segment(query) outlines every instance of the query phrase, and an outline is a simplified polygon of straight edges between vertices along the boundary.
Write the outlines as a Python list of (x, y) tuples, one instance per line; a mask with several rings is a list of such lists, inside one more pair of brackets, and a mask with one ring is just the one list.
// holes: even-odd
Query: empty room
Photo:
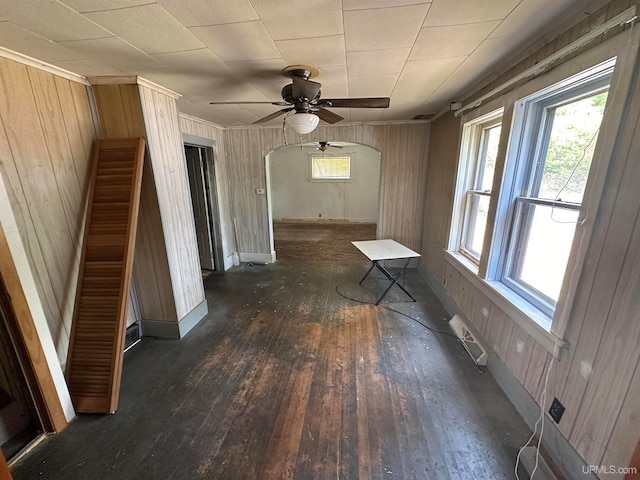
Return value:
[(640, 480), (640, 164), (640, 80), (638, 3), (628, 0), (194, 0), (5, 0), (0, 9), (0, 474), (3, 479), (558, 479)]

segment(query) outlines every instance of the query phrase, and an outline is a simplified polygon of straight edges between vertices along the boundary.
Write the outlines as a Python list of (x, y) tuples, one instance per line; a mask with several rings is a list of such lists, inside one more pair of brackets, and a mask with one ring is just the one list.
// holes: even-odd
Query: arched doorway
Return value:
[(302, 225), (335, 224), (339, 223), (355, 226), (371, 224), (375, 235), (378, 222), (380, 206), (381, 153), (369, 146), (349, 142), (329, 141), (289, 145), (275, 149), (266, 156), (267, 196), (270, 229), (269, 233), (271, 248), (278, 255), (275, 243), (274, 227), (286, 223), (294, 223)]

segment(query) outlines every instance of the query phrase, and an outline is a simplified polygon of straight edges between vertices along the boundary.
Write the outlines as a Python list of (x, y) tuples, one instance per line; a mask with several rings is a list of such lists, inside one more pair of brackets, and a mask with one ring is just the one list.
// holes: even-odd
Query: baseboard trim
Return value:
[(276, 260), (276, 253), (277, 252), (273, 251), (269, 254), (261, 253), (250, 253), (242, 252), (239, 254), (239, 258), (240, 262), (245, 263), (274, 263)]
[[(488, 354), (487, 368), (528, 426), (533, 429), (540, 416), (540, 408), (534, 399), (492, 349), (470, 322), (465, 322), (472, 334), (480, 339)], [(569, 479), (592, 480), (598, 480), (598, 477), (591, 473), (586, 463), (560, 431), (554, 421), (545, 413), (545, 420), (542, 442), (549, 455), (555, 464)], [(419, 270), (421, 275), (447, 310), (452, 315), (457, 314), (466, 317), (437, 280), (424, 265), (420, 263)]]
[(141, 320), (142, 336), (148, 336), (167, 339), (181, 339), (203, 319), (208, 314), (208, 308), (206, 300), (205, 300), (193, 309), (178, 322), (153, 320), (145, 319)]

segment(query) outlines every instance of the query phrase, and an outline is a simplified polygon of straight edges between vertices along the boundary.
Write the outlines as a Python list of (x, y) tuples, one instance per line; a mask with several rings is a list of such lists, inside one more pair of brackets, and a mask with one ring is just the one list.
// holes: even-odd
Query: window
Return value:
[[(583, 218), (583, 202), (593, 208), (592, 197), (600, 194), (590, 183), (590, 175), (602, 174), (604, 168), (592, 169), (592, 162), (608, 162), (605, 151), (596, 161), (594, 156), (616, 59), (612, 59), (515, 101), (509, 118), (499, 109), (463, 123), (461, 150), (449, 245), (449, 258), (455, 266), (480, 288), (533, 336), (549, 345), (557, 340), (542, 333), (559, 334), (556, 310), (567, 271), (572, 274), (582, 265), (584, 252), (579, 249), (580, 239), (574, 238)], [(567, 298), (571, 298), (572, 285), (567, 285)], [(492, 192), (492, 185), (499, 185), (499, 191)], [(576, 265), (569, 264), (574, 254)]]
[(351, 179), (351, 173), (350, 156), (319, 156), (311, 155), (311, 180), (346, 180)]
[(551, 318), (558, 300), (574, 238), (596, 143), (604, 111), (613, 64), (590, 70), (516, 102), (510, 144), (519, 149), (515, 152), (509, 151), (502, 191), (512, 192), (502, 208), (508, 219), (505, 225), (505, 242), (501, 254), (499, 276), (501, 282)]
[(482, 251), (492, 186), (501, 130), (502, 109), (465, 124), (463, 131), (464, 144), (461, 162), (464, 166), (465, 174), (464, 187), (466, 191), (462, 199), (462, 229), (457, 249), (475, 263), (478, 264)]

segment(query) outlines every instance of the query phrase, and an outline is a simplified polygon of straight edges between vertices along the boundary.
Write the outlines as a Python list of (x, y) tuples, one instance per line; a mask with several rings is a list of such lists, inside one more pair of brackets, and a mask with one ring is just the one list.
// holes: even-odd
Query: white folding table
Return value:
[[(391, 239), (383, 239), (381, 240), (355, 241), (351, 242), (360, 252), (372, 262), (371, 267), (358, 283), (361, 284), (369, 274), (374, 267), (378, 268), (391, 282), (375, 303), (377, 306), (394, 284), (397, 285), (415, 302), (414, 297), (397, 281), (405, 272), (411, 259), (420, 257), (420, 254)], [(396, 275), (391, 274), (380, 262), (391, 260), (401, 260), (406, 259), (403, 269)]]

